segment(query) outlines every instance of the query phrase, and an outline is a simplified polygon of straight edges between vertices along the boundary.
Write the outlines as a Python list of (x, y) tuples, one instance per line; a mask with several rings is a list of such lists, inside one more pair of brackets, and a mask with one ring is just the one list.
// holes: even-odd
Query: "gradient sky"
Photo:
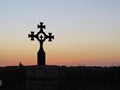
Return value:
[(104, 66), (119, 65), (120, 63), (120, 0), (0, 0), (0, 66), (14, 65), (18, 65), (20, 61), (21, 62), (25, 65), (35, 65), (36, 63), (37, 52), (39, 48), (39, 44), (37, 40), (33, 41), (29, 41), (31, 40), (28, 38), (28, 33), (30, 33), (30, 31), (35, 31), (36, 33), (40, 30), (37, 29), (37, 25), (41, 20), (46, 25), (46, 29), (44, 30), (46, 33), (51, 32), (55, 35), (55, 39), (51, 42), (46, 41), (44, 44), (44, 48), (46, 52), (47, 64), (50, 65), (87, 65), (99, 65)]

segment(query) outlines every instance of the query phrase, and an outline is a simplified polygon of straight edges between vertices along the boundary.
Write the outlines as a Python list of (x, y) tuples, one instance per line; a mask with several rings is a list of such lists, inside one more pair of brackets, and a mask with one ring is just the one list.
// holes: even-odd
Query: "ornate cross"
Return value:
[(47, 41), (52, 41), (53, 38), (54, 40), (54, 35), (53, 37), (52, 33), (48, 33), (48, 35), (42, 30), (46, 28), (45, 24), (44, 26), (43, 23), (44, 22), (39, 22), (41, 23), (37, 25), (37, 28), (40, 28), (40, 31), (36, 34), (35, 35), (33, 31), (31, 31), (31, 34), (28, 34), (28, 38), (32, 38), (31, 39), (33, 42), (35, 37), (37, 40), (38, 40), (40, 44), (40, 48), (38, 52), (38, 60), (37, 61), (38, 65), (45, 65), (45, 53), (43, 47), (43, 42), (47, 39), (49, 40)]

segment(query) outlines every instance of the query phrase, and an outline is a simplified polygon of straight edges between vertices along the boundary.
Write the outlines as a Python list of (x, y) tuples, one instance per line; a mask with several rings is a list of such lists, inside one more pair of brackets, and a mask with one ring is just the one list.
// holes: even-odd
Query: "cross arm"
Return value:
[(54, 35), (51, 34), (53, 33), (47, 33), (49, 34), (48, 37), (48, 41), (52, 41), (53, 38), (54, 40)]
[(39, 28), (43, 30), (44, 29), (46, 29), (46, 27), (47, 26), (43, 25), (43, 22), (39, 22), (41, 23), (37, 25), (37, 28)]
[(28, 38), (31, 38), (31, 41), (34, 41), (34, 38), (37, 36), (33, 34), (35, 33), (32, 31), (31, 30), (31, 34), (28, 34)]

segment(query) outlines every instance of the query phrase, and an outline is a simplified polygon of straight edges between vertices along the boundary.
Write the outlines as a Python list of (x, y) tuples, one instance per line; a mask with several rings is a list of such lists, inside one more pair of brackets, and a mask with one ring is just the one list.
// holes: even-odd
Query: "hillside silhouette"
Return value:
[(78, 66), (70, 66), (72, 67), (60, 66), (24, 66), (20, 65), (22, 66), (17, 66), (1, 67), (0, 70), (0, 80), (2, 81), (2, 85), (0, 86), (0, 90), (120, 90), (120, 66), (116, 67), (117, 66), (107, 67), (96, 67)]

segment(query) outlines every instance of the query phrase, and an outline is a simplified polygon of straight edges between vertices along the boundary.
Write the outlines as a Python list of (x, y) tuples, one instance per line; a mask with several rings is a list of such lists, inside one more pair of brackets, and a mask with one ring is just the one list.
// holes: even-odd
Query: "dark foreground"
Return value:
[(120, 67), (86, 67), (80, 66), (76, 67), (54, 66), (12, 66), (10, 67), (1, 67), (0, 70), (0, 82), (1, 82), (0, 86), (0, 90), (120, 90)]

